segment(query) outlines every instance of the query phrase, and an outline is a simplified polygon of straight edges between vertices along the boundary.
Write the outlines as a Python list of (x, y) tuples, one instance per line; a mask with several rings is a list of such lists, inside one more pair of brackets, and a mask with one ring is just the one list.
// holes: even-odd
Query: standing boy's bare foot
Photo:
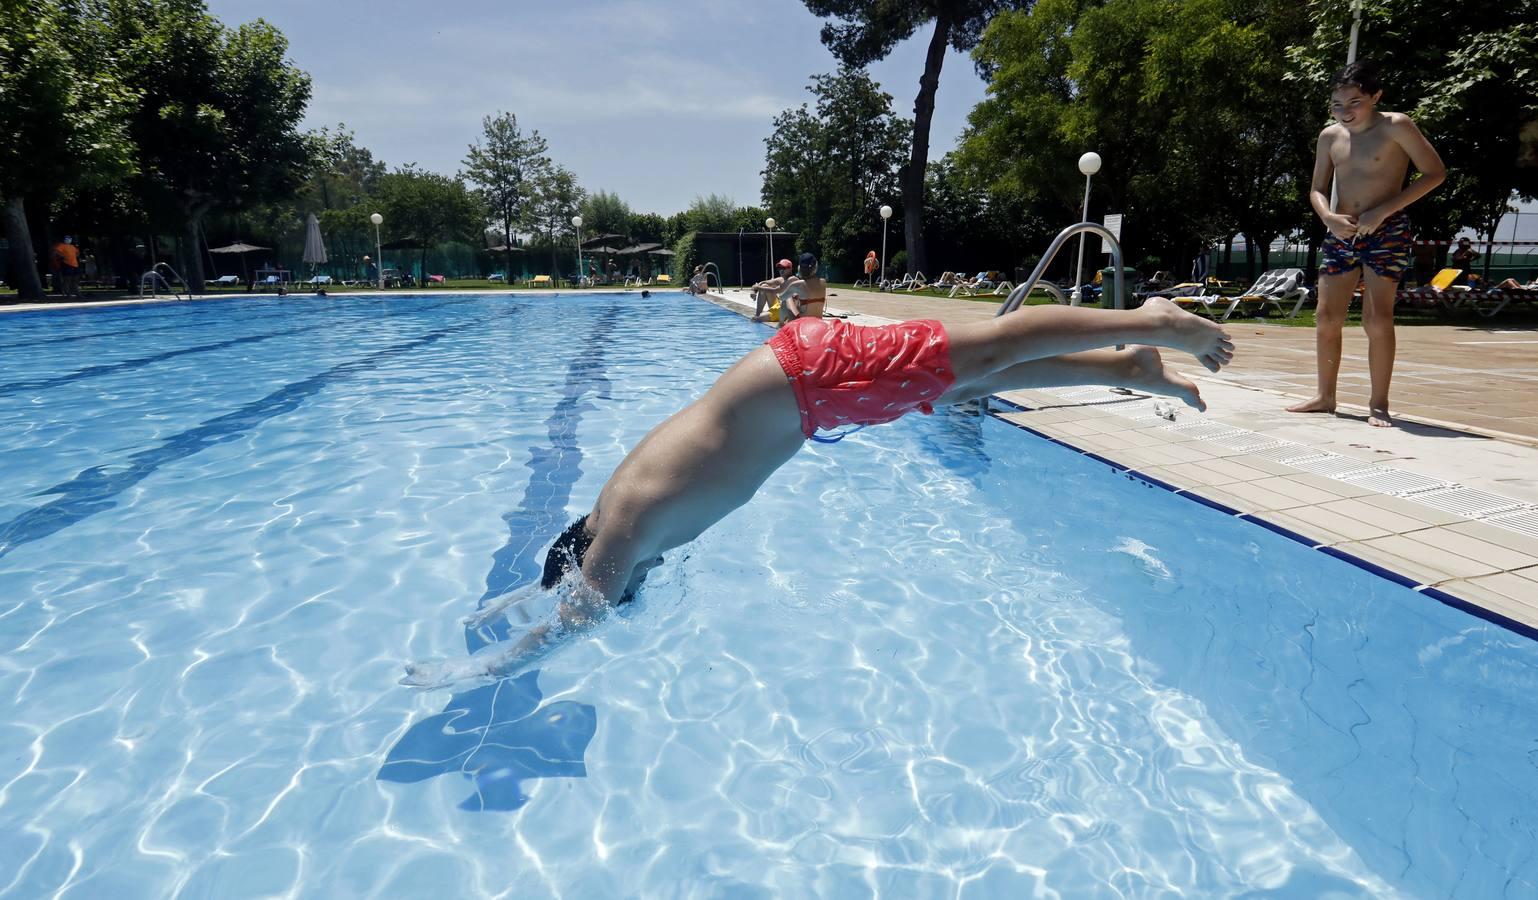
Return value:
[(1393, 427), (1394, 423), (1386, 407), (1371, 407), (1367, 421), (1370, 426), (1379, 427)]
[(1200, 396), (1198, 387), (1184, 376), (1165, 366), (1157, 349), (1150, 346), (1135, 346), (1130, 348), (1127, 360), (1127, 370), (1124, 377), (1126, 386), (1147, 391), (1154, 394), (1177, 397), (1190, 406), (1200, 411), (1205, 411), (1207, 406)]
[(1150, 315), (1155, 316), (1165, 334), (1161, 344), (1191, 353), (1210, 371), (1215, 372), (1232, 360), (1234, 345), (1226, 332), (1216, 323), (1184, 310), (1166, 298), (1154, 298), (1139, 308)]
[(1287, 412), (1302, 413), (1334, 413), (1336, 409), (1336, 403), (1334, 399), (1317, 396), (1311, 399), (1286, 408)]

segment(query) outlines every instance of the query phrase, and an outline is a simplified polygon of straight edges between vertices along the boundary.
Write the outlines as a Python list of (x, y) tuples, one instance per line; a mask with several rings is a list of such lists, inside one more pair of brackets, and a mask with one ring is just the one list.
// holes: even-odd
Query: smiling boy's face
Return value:
[(1348, 129), (1352, 129), (1363, 126), (1371, 121), (1376, 104), (1381, 97), (1381, 90), (1371, 95), (1364, 93), (1357, 85), (1347, 85), (1335, 89), (1331, 95), (1331, 113), (1335, 120)]

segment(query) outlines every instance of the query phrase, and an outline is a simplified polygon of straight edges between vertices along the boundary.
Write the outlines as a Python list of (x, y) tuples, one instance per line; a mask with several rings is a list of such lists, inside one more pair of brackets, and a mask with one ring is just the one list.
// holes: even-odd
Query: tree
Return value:
[(574, 172), (556, 163), (540, 178), (533, 211), (532, 226), (547, 245), (551, 254), (552, 275), (560, 272), (558, 260), (559, 237), (567, 233), (571, 228), (570, 219), (578, 210), (587, 193), (578, 185)]
[(926, 54), (925, 66), (915, 101), (908, 161), (900, 175), (905, 239), (909, 272), (927, 268), (923, 231), (923, 195), (934, 101), (947, 46), (964, 53), (975, 47), (986, 25), (996, 13), (1019, 4), (1008, 0), (891, 0), (874, 4), (864, 0), (804, 0), (809, 10), (820, 17), (835, 17), (838, 21), (825, 24), (821, 32), (822, 42), (848, 67), (861, 68), (888, 55), (896, 46), (931, 21), (935, 23)]
[(140, 91), (128, 128), (140, 160), (140, 175), (133, 188), (153, 220), (181, 225), (192, 252), (187, 254), (187, 279), (192, 290), (202, 290), (203, 272), (198, 246), (202, 218), (211, 208), (246, 209), (291, 195), (317, 152), (314, 140), (298, 129), (310, 95), (309, 76), (286, 62), (287, 42), (281, 32), (261, 20), (230, 30), (208, 13), (200, 0), (104, 0), (127, 81)]
[(534, 201), (540, 180), (550, 167), (547, 142), (535, 129), (524, 135), (513, 113), (501, 113), (483, 118), (484, 144), (480, 141), (470, 146), (465, 161), (465, 178), (478, 186), (478, 193), (501, 234), (504, 248), (506, 271), (511, 278), (514, 232), (527, 224), (530, 207)]
[(632, 213), (630, 207), (615, 193), (599, 190), (585, 197), (581, 203), (579, 209), (584, 221), (586, 232), (591, 235), (617, 234), (628, 240), (631, 230)]
[(133, 94), (122, 85), (111, 65), (111, 57), (100, 52), (103, 38), (102, 21), (47, 0), (4, 0), (0, 5), (0, 134), (7, 136), (0, 144), (0, 213), (11, 252), (11, 272), (23, 299), (40, 299), (44, 296), (27, 221), (26, 194), (45, 197), (64, 189), (96, 186), (133, 171), (133, 156), (124, 121)]
[(784, 112), (775, 121), (775, 130), (766, 141), (763, 200), (787, 229), (800, 231), (804, 248), (827, 258), (843, 258), (880, 230), (876, 213), (881, 199), (894, 194), (909, 124), (892, 114), (891, 98), (862, 70), (844, 68), (835, 74), (814, 75), (808, 88), (816, 99), (815, 109), (804, 105)]
[[(1361, 55), (1377, 62), (1384, 85), (1383, 107), (1408, 112), (1440, 154), (1448, 170), (1448, 181), (1410, 210), (1422, 233), (1446, 238), (1466, 225), (1491, 238), (1514, 194), (1530, 199), (1538, 195), (1538, 64), (1538, 5), (1531, 0), (1472, 0), (1455, 6), (1435, 7), (1397, 2), (1366, 3), (1360, 37)], [(1326, 96), (1329, 75), (1345, 62), (1351, 9), (1348, 0), (1312, 0), (1307, 9), (1315, 28), (1309, 40), (1299, 41), (1292, 54), (1298, 88), (1320, 98)]]
[(427, 250), (440, 243), (453, 240), (480, 242), (486, 210), (461, 180), (422, 170), (413, 165), (406, 165), (380, 178), (379, 199), (392, 232), (406, 238), (413, 238), (420, 242), (421, 258), (419, 275), (425, 279)]
[(1094, 181), (1096, 206), (1127, 214), (1122, 245), (1150, 256), (1179, 257), (1216, 238), (1242, 230), (1263, 253), (1273, 237), (1295, 227), (1303, 210), (1314, 130), (1309, 99), (1287, 85), (1283, 49), (1303, 31), (1303, 19), (1280, 0), (1197, 0), (1173, 5), (1157, 0), (1115, 0), (1088, 6), (1077, 0), (1041, 0), (1029, 11), (1001, 13), (989, 28), (974, 55), (990, 76), (990, 96), (974, 110), (957, 156), (960, 167), (996, 191), (1025, 198), (1047, 221), (1078, 221), (1084, 184), (1075, 162), (1082, 150), (1096, 149), (1106, 164)]

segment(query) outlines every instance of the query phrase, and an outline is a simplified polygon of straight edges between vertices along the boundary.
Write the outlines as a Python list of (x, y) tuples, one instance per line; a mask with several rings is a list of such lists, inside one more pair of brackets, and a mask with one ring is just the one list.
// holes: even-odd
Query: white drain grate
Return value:
[(1253, 454), (1258, 457), (1285, 464), (1294, 465), (1300, 462), (1327, 458), (1330, 454), (1307, 446), (1288, 441), (1281, 441), (1277, 446), (1258, 450)]
[(1244, 431), (1237, 434), (1212, 437), (1212, 442), (1236, 451), (1253, 454), (1261, 450), (1282, 446), (1286, 442), (1257, 433), (1248, 431)]
[(1513, 499), (1457, 485), (1448, 485), (1441, 489), (1415, 494), (1408, 499), (1434, 508), (1469, 518), (1483, 518), (1515, 512), (1523, 508), (1523, 504)]
[(1494, 524), (1538, 539), (1538, 509), (1530, 508), (1525, 508), (1516, 512), (1502, 514), (1482, 520), (1489, 524)]
[(1428, 491), (1450, 487), (1449, 483), (1436, 479), (1396, 469), (1378, 466), (1363, 471), (1346, 473), (1336, 477), (1340, 480), (1382, 493), (1401, 496), (1423, 491)]
[(1356, 473), (1376, 468), (1372, 464), (1326, 452), (1320, 459), (1300, 460), (1289, 464), (1302, 470), (1326, 477), (1340, 479), (1347, 474)]
[(1180, 433), (1189, 439), (1204, 440), (1212, 441), (1220, 437), (1231, 437), (1246, 433), (1241, 429), (1215, 423), (1199, 422), (1172, 425), (1169, 430)]

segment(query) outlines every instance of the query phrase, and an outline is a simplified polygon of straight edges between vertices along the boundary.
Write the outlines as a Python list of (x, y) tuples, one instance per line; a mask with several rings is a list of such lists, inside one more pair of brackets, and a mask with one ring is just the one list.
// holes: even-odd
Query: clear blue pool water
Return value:
[(483, 599), (535, 578), (544, 545), (589, 504), (625, 450), (769, 332), (707, 304), (666, 293), (647, 306), (631, 295), (239, 300), (0, 316), (0, 895), (22, 897), (617, 897), (1427, 896), (1530, 897), (1537, 893), (1538, 683), (1532, 642), (991, 419), (949, 413), (867, 430), (835, 447), (809, 446), (757, 498), (654, 573), (639, 604), (523, 676), (461, 693), (414, 693), (395, 685), (403, 659), (464, 653), (468, 638), (458, 621)]

